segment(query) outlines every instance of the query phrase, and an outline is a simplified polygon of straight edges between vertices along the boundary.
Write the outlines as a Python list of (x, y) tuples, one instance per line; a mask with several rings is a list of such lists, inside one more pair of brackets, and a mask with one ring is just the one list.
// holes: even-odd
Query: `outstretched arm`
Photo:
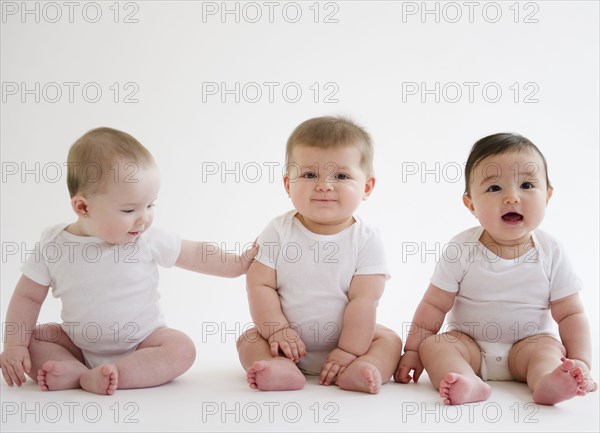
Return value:
[[(436, 335), (443, 323), (447, 313), (453, 306), (456, 294), (451, 292), (445, 291), (432, 284), (430, 284), (416, 310), (408, 333), (404, 351), (394, 377), (396, 382), (408, 383), (412, 379), (417, 382), (423, 370), (418, 352), (421, 342), (431, 335)], [(413, 377), (409, 376), (411, 371), (414, 371)]]
[(25, 373), (31, 373), (31, 361), (28, 348), (42, 304), (47, 295), (49, 287), (41, 285), (22, 275), (16, 286), (9, 305), (5, 325), (4, 350), (0, 355), (0, 364), (3, 376), (8, 385), (11, 386), (15, 383), (19, 386), (26, 381)]
[(351, 282), (348, 294), (349, 302), (344, 311), (341, 333), (337, 348), (332, 351), (322, 366), (319, 383), (327, 385), (331, 384), (334, 380), (353, 360), (367, 352), (374, 338), (376, 323), (376, 310), (379, 300), (383, 293), (385, 282), (385, 276), (378, 274), (370, 275), (355, 275)]
[(184, 269), (206, 274), (224, 277), (237, 277), (246, 273), (258, 251), (258, 247), (255, 243), (251, 249), (245, 251), (241, 256), (221, 250), (215, 243), (182, 240), (180, 254), (175, 265)]
[(274, 357), (279, 355), (280, 349), (288, 359), (297, 362), (306, 354), (306, 348), (299, 335), (290, 325), (282, 310), (281, 303), (276, 288), (276, 271), (259, 262), (254, 262), (247, 272), (247, 291), (251, 316), (260, 334), (270, 343), (271, 353)]

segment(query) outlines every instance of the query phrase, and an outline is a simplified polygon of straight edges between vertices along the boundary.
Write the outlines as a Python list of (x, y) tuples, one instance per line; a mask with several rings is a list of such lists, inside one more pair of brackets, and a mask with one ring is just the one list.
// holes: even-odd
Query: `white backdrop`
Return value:
[[(461, 170), (471, 145), (482, 136), (503, 131), (520, 132), (538, 145), (547, 158), (554, 194), (541, 227), (563, 241), (585, 286), (583, 297), (594, 335), (594, 364), (598, 364), (598, 125), (599, 111), (598, 88), (598, 1), (479, 2), (396, 2), (390, 1), (284, 2), (2, 2), (1, 34), (1, 159), (2, 163), (1, 234), (2, 242), (1, 315), (3, 319), (27, 249), (31, 249), (46, 225), (74, 219), (66, 187), (64, 163), (69, 146), (88, 129), (109, 125), (133, 134), (155, 155), (162, 173), (162, 186), (156, 208), (155, 224), (176, 231), (184, 238), (217, 242), (232, 251), (253, 240), (271, 218), (291, 208), (281, 182), (285, 141), (295, 126), (311, 116), (346, 114), (370, 131), (375, 143), (376, 188), (370, 199), (362, 204), (359, 213), (383, 232), (392, 276), (378, 310), (378, 320), (402, 333), (424, 291), (443, 244), (460, 231), (478, 223), (460, 203), (464, 185)], [(162, 305), (169, 324), (191, 335), (198, 345), (198, 363), (209, 367), (235, 355), (234, 340), (250, 321), (243, 278), (227, 280), (165, 268), (161, 272)], [(39, 322), (60, 320), (60, 304), (49, 296), (40, 314)]]

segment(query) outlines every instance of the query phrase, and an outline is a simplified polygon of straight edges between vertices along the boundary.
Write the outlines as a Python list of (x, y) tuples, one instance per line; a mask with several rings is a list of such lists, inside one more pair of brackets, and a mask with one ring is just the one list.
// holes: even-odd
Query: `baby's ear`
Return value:
[(72, 207), (74, 211), (78, 216), (83, 217), (87, 216), (88, 214), (87, 204), (87, 200), (84, 196), (80, 195), (75, 195), (77, 196), (72, 197), (71, 202)]
[(290, 190), (290, 187), (289, 182), (290, 184), (290, 179), (288, 174), (286, 174), (285, 176), (284, 174), (283, 181), (285, 190), (289, 197)]
[(470, 197), (466, 194), (464, 194), (462, 198), (463, 202), (463, 203), (475, 217), (477, 217), (473, 203)]
[(363, 196), (363, 200), (366, 200), (370, 195), (375, 185), (376, 179), (372, 176), (368, 178), (367, 179), (365, 183)]
[(547, 192), (546, 205), (547, 205), (549, 201), (553, 194), (553, 188), (554, 187), (550, 186), (547, 188)]

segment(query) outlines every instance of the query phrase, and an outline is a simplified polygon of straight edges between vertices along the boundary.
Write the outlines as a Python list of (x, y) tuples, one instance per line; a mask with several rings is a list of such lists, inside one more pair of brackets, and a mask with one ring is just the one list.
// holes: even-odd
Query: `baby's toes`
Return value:
[(576, 367), (570, 371), (571, 376), (575, 378), (578, 382), (584, 378), (584, 374), (582, 369), (580, 367)]

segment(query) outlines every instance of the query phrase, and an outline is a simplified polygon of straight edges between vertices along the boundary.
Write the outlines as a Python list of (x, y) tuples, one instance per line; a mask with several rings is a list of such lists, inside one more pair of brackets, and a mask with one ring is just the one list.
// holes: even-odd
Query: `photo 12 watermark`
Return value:
[(448, 405), (440, 403), (402, 401), (400, 405), (401, 419), (402, 423), (438, 424), (442, 422), (451, 424), (464, 423), (484, 425), (485, 424), (494, 424), (505, 425), (510, 423), (521, 424), (531, 424), (540, 423), (537, 415), (539, 411), (539, 406), (531, 402), (524, 403), (518, 402), (507, 404), (495, 402), (482, 402), (459, 405)]
[(539, 84), (535, 81), (515, 82), (509, 83), (493, 81), (481, 82), (476, 81), (454, 82), (443, 82), (439, 81), (429, 82), (406, 81), (401, 83), (402, 103), (446, 103), (450, 104), (463, 103), (483, 103), (494, 104), (504, 101), (527, 104), (536, 104), (540, 102), (539, 96), (540, 90)]
[[(417, 240), (413, 241), (407, 240), (393, 245), (395, 249), (399, 247), (402, 263), (418, 262), (423, 263), (438, 263), (442, 260), (447, 263), (459, 263), (470, 264), (479, 258), (486, 263), (492, 264), (500, 262), (513, 263), (525, 266), (540, 263), (540, 247), (537, 243), (526, 246), (524, 252), (517, 247), (492, 245), (485, 247), (478, 241), (456, 242), (452, 241), (444, 243), (435, 241), (431, 242)], [(506, 258), (512, 256), (512, 259)]]
[(98, 82), (94, 81), (82, 82), (78, 81), (48, 82), (37, 81), (33, 82), (2, 81), (2, 103), (47, 103), (51, 104), (64, 103), (83, 103), (96, 104), (102, 101), (106, 101), (114, 103), (136, 104), (140, 102), (139, 98), (140, 86), (136, 81), (128, 81)]
[(96, 24), (102, 22), (107, 22), (127, 24), (136, 24), (140, 22), (140, 2), (122, 1), (106, 1), (92, 2), (64, 1), (60, 2), (52, 1), (2, 1), (0, 5), (1, 11), (1, 20), (3, 24), (38, 24), (42, 23), (54, 25), (64, 23), (81, 23)]
[(115, 424), (136, 424), (140, 422), (140, 407), (138, 402), (87, 402), (73, 401), (51, 402), (21, 402), (7, 401), (3, 400), (1, 404), (2, 424), (10, 422), (19, 422), (24, 425), (41, 424), (69, 424), (90, 425), (111, 422)]
[(202, 2), (201, 20), (203, 24), (210, 23), (220, 23), (224, 24), (231, 23), (244, 23), (248, 24), (267, 23), (271, 24), (281, 23), (295, 24), (301, 22), (308, 22), (318, 24), (336, 24), (340, 22), (340, 3), (331, 1), (293, 2), (265, 1), (267, 2), (242, 1), (223, 1), (221, 2)]
[(419, 2), (407, 1), (401, 1), (401, 20), (403, 24), (410, 23), (437, 24), (441, 23), (450, 24), (475, 24), (479, 23), (496, 24), (502, 22), (506, 22), (522, 24), (536, 24), (540, 22), (540, 7), (538, 2), (510, 1), (490, 2), (468, 1), (459, 2), (453, 1), (423, 1)]
[(54, 183), (66, 181), (69, 172), (74, 176), (78, 177), (83, 182), (92, 184), (101, 182), (128, 183), (138, 183), (139, 164), (133, 161), (123, 162), (116, 161), (103, 165), (97, 162), (87, 162), (82, 164), (78, 162), (32, 161), (3, 161), (0, 165), (2, 183)]
[(139, 343), (144, 339), (140, 335), (140, 325), (136, 322), (132, 321), (124, 322), (109, 322), (88, 321), (84, 322), (66, 321), (60, 324), (56, 323), (42, 324), (38, 323), (34, 324), (33, 328), (29, 328), (27, 322), (2, 322), (2, 328), (3, 344), (9, 339), (14, 343), (26, 344), (28, 341), (60, 343), (64, 332), (73, 341), (78, 341), (90, 344), (122, 343), (127, 345)]
[(201, 406), (201, 417), (202, 423), (243, 424), (269, 423), (282, 425), (303, 423), (326, 424), (336, 424), (340, 422), (339, 415), (340, 408), (337, 402), (317, 402), (273, 401), (260, 402), (251, 401), (247, 402), (233, 401), (202, 401)]
[(285, 103), (294, 104), (303, 101), (310, 101), (315, 103), (336, 104), (340, 102), (339, 96), (340, 88), (339, 83), (332, 81), (319, 82), (319, 81), (301, 83), (294, 81), (281, 82), (277, 81), (251, 82), (221, 82), (207, 81), (202, 83), (202, 103), (214, 102), (227, 103), (247, 103), (251, 104), (262, 103)]

